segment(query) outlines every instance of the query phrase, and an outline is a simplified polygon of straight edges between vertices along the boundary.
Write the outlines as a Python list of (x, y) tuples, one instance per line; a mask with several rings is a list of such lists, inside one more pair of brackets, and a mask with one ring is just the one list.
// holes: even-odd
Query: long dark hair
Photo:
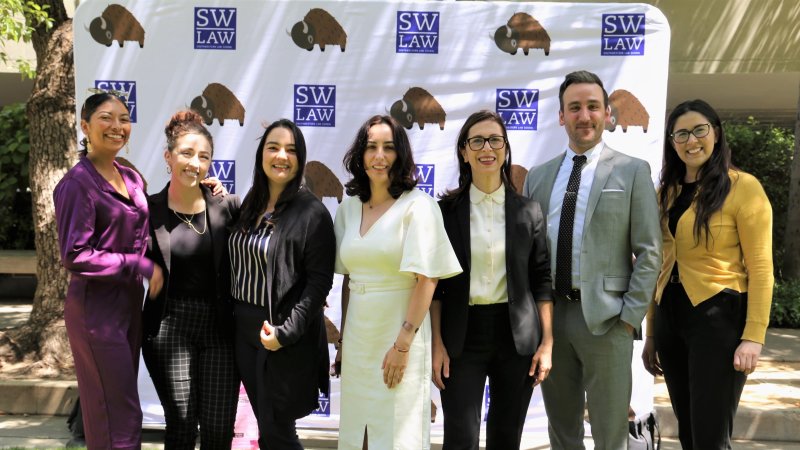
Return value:
[(294, 138), (298, 167), (298, 171), (295, 177), (286, 185), (277, 202), (270, 221), (278, 222), (281, 212), (299, 190), (302, 184), (307, 154), (304, 137), (300, 129), (291, 121), (287, 119), (280, 119), (267, 126), (261, 138), (255, 157), (252, 186), (244, 198), (241, 208), (240, 218), (235, 228), (245, 231), (253, 230), (258, 224), (270, 200), (269, 181), (263, 169), (263, 155), (267, 137), (272, 130), (278, 128), (284, 128), (290, 131)]
[[(91, 117), (102, 104), (112, 100), (120, 102), (130, 114), (130, 109), (125, 99), (121, 97), (108, 92), (100, 92), (91, 95), (85, 100), (81, 108), (80, 115), (81, 120), (89, 122)], [(85, 137), (79, 141), (79, 145), (83, 148), (79, 151), (84, 156), (87, 152), (88, 137)]]
[(358, 196), (362, 203), (369, 201), (371, 194), (369, 180), (363, 163), (364, 155), (368, 142), (369, 130), (373, 125), (386, 124), (391, 128), (395, 150), (397, 157), (389, 171), (390, 185), (388, 191), (395, 200), (404, 192), (412, 189), (417, 185), (416, 169), (409, 140), (405, 131), (394, 119), (386, 115), (375, 115), (369, 119), (360, 127), (352, 144), (344, 157), (343, 164), (347, 172), (353, 176), (345, 185), (347, 196)]
[(686, 175), (686, 166), (678, 156), (670, 135), (679, 117), (690, 112), (696, 112), (707, 118), (718, 138), (710, 157), (698, 172), (697, 190), (693, 202), (696, 212), (696, 217), (693, 230), (696, 245), (700, 242), (701, 231), (705, 231), (706, 236), (710, 236), (709, 219), (716, 211), (720, 210), (731, 188), (731, 181), (728, 173), (729, 169), (735, 169), (731, 161), (731, 151), (727, 143), (721, 121), (715, 110), (706, 102), (699, 99), (682, 102), (670, 112), (665, 130), (663, 161), (664, 165), (661, 172), (659, 191), (660, 210), (662, 223), (668, 221), (668, 213), (677, 195), (679, 185)]
[(497, 113), (487, 110), (482, 110), (472, 114), (467, 118), (458, 135), (456, 146), (456, 156), (459, 166), (459, 172), (458, 185), (455, 189), (449, 190), (439, 196), (443, 200), (452, 200), (469, 191), (473, 178), (470, 165), (462, 156), (461, 151), (467, 151), (467, 142), (469, 131), (474, 125), (484, 121), (492, 121), (498, 124), (502, 130), (502, 134), (506, 141), (506, 158), (502, 166), (500, 174), (501, 180), (506, 189), (516, 190), (511, 177), (511, 148), (508, 138), (507, 130), (503, 120)]

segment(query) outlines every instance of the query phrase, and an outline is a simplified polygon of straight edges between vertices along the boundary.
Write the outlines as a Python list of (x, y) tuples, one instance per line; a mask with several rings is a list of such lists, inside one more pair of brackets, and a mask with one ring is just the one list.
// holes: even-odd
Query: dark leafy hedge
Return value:
[(800, 280), (783, 280), (780, 272), (785, 248), (784, 241), (788, 202), (791, 167), (795, 138), (791, 130), (763, 124), (751, 117), (744, 123), (726, 123), (724, 127), (729, 144), (732, 150), (733, 161), (735, 165), (757, 177), (763, 186), (772, 204), (774, 221), (773, 228), (773, 256), (776, 272), (776, 282), (771, 313), (770, 326), (800, 328)]
[(34, 239), (28, 169), (29, 147), (28, 121), (25, 112), (25, 105), (20, 103), (6, 106), (0, 110), (0, 249), (34, 249)]

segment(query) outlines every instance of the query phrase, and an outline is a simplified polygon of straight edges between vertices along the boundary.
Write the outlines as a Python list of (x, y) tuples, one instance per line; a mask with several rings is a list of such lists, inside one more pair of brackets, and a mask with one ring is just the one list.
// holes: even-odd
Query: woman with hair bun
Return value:
[(167, 146), (164, 156), (170, 180), (162, 191), (149, 198), (150, 216), (150, 247), (147, 253), (164, 272), (164, 289), (145, 304), (143, 312), (144, 331), (143, 356), (164, 410), (166, 424), (165, 449), (194, 449), (199, 423), (202, 449), (230, 449), (237, 407), (239, 379), (234, 360), (232, 303), (230, 293), (230, 268), (227, 249), (228, 229), (238, 217), (239, 201), (237, 196), (212, 196), (212, 190), (200, 184), (209, 170), (213, 154), (213, 139), (197, 113), (185, 109), (174, 114), (165, 127)]
[(145, 256), (148, 224), (148, 208), (142, 178), (134, 171), (115, 162), (115, 157), (128, 142), (131, 130), (129, 108), (123, 99), (106, 91), (88, 97), (81, 108), (80, 125), (84, 136), (79, 162), (59, 181), (53, 193), (62, 264), (71, 276), (64, 306), (64, 319), (72, 351), (82, 404), (86, 443), (89, 448), (138, 449), (141, 445), (141, 429), (142, 417), (137, 388), (138, 361), (141, 344), (141, 304), (144, 291), (143, 280), (149, 279), (151, 296), (158, 294), (163, 281), (161, 269)]

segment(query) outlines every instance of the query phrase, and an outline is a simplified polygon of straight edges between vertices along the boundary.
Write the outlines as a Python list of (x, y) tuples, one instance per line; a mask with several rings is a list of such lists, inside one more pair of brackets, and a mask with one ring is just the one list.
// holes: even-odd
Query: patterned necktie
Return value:
[(574, 219), (578, 193), (581, 176), (581, 169), (588, 159), (585, 155), (577, 155), (573, 157), (573, 166), (564, 196), (561, 210), (556, 255), (556, 273), (555, 280), (556, 292), (565, 296), (571, 292), (572, 288), (572, 252)]

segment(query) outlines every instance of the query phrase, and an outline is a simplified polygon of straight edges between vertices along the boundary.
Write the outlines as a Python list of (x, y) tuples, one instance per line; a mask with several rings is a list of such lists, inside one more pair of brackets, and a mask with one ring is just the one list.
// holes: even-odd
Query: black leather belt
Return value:
[(581, 301), (581, 291), (577, 289), (572, 289), (568, 294), (564, 295), (562, 295), (566, 300), (570, 301), (574, 301), (578, 302)]

